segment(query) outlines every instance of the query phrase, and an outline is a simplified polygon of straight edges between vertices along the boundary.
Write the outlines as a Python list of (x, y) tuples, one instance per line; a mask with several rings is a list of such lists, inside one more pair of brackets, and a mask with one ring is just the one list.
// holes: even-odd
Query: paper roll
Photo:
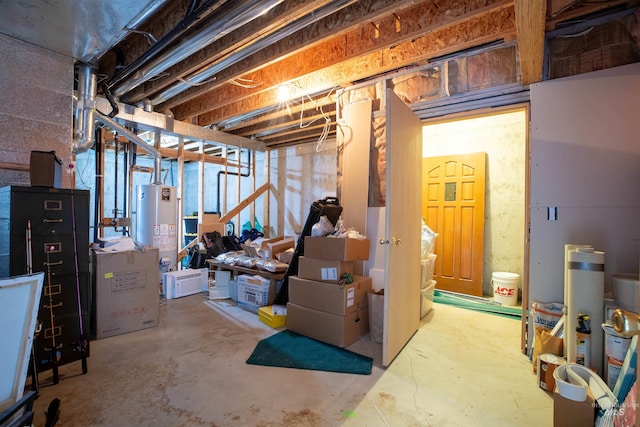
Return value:
[(568, 298), (565, 334), (564, 338), (567, 345), (567, 362), (576, 362), (576, 331), (577, 317), (579, 313), (588, 314), (590, 318), (591, 340), (591, 363), (588, 367), (602, 374), (604, 331), (599, 327), (604, 319), (604, 252), (595, 251), (592, 247), (580, 247), (568, 251), (567, 280), (568, 285), (567, 294)]

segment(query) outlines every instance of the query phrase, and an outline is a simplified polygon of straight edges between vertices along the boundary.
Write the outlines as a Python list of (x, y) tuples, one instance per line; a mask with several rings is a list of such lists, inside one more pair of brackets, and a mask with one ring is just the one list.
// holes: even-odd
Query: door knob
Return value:
[(400, 245), (402, 240), (394, 237), (392, 237), (391, 240), (387, 240), (383, 238), (380, 238), (379, 240), (379, 244), (383, 245), (387, 244), (396, 245)]
[(640, 335), (640, 319), (637, 314), (625, 310), (619, 309), (615, 309), (611, 317), (614, 329), (617, 332), (621, 335), (628, 337), (635, 335)]

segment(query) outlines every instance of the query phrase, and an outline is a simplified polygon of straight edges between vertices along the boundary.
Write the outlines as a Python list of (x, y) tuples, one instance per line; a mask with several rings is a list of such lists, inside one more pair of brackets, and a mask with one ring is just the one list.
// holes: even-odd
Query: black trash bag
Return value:
[(225, 252), (238, 251), (242, 250), (242, 247), (240, 241), (238, 237), (234, 235), (228, 235), (222, 237), (223, 244), (225, 249)]
[(206, 263), (207, 252), (203, 251), (200, 251), (196, 245), (189, 248), (187, 266), (188, 268), (195, 269), (204, 268)]
[(202, 239), (207, 251), (207, 258), (215, 258), (219, 255), (225, 252), (225, 249), (222, 236), (218, 231), (212, 231), (214, 232), (203, 233)]

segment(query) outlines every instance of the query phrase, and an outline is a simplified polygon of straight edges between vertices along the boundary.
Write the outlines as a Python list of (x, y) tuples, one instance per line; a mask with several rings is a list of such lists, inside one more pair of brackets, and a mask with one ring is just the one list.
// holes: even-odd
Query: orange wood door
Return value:
[(478, 296), (482, 296), (484, 240), (485, 174), (486, 154), (482, 152), (462, 155), (427, 157), (423, 159), (422, 213), (426, 223), (434, 232), (438, 233), (434, 252), (437, 256), (434, 274), (438, 289)]

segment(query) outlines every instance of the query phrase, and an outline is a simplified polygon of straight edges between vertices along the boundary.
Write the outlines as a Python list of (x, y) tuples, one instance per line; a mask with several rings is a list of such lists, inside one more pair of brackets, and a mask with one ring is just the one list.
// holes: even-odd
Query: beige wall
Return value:
[(29, 171), (30, 151), (35, 150), (49, 151), (54, 149), (63, 163), (63, 187), (71, 188), (72, 175), (65, 172), (71, 160), (72, 136), (72, 101), (74, 70), (73, 59), (34, 46), (0, 34), (0, 52), (2, 75), (0, 79), (0, 186), (11, 185), (30, 185)]
[(423, 129), (423, 157), (480, 152), (487, 153), (485, 224), (485, 240), (483, 290), (484, 295), (492, 295), (493, 291), (490, 282), (492, 272), (499, 271), (513, 272), (523, 276), (524, 260), (525, 192), (526, 132), (526, 111), (521, 110), (480, 117), (427, 125)]

